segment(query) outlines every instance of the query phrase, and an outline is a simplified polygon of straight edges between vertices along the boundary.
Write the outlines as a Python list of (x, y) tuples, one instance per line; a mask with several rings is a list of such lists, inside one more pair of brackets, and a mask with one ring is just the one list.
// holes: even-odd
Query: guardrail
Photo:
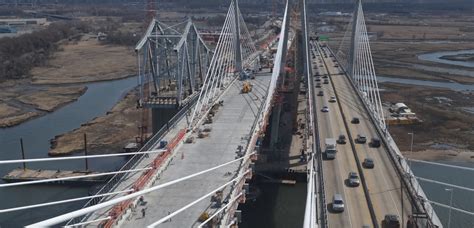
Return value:
[[(169, 130), (175, 126), (175, 124), (183, 118), (188, 110), (193, 107), (197, 100), (197, 96), (196, 95), (176, 113), (166, 124), (146, 142), (144, 146), (140, 148), (139, 152), (150, 150), (153, 147), (160, 141)], [(109, 192), (118, 186), (118, 185), (128, 174), (124, 173), (120, 173), (114, 175), (105, 185), (92, 195), (104, 194), (103, 193)], [(132, 169), (136, 167), (139, 162), (141, 162), (145, 156), (143, 153), (138, 155), (133, 155), (122, 167), (120, 171)], [(107, 198), (103, 197), (97, 197), (88, 201), (82, 208), (84, 208), (92, 206), (102, 202)], [(84, 215), (70, 220), (67, 225), (78, 223), (85, 221), (91, 215)]]
[[(325, 190), (325, 186), (322, 166), (324, 165), (322, 163), (323, 158), (323, 154), (321, 148), (319, 131), (319, 127), (317, 119), (318, 117), (317, 110), (314, 109), (316, 106), (316, 101), (315, 96), (313, 91), (311, 94), (311, 98), (313, 102), (312, 106), (313, 106), (314, 124), (315, 134), (313, 134), (313, 149), (316, 153), (317, 157), (317, 164), (316, 168), (318, 175), (318, 179), (317, 183), (319, 186), (319, 191), (318, 191), (320, 198), (319, 203), (320, 201), (320, 227), (329, 227), (329, 222), (326, 207), (327, 203)], [(314, 88), (313, 75), (310, 75), (309, 82), (309, 87)]]
[[(370, 110), (371, 109), (351, 78), (342, 66), (340, 66), (344, 74), (348, 79), (352, 87), (356, 91), (357, 97), (361, 100), (365, 110), (369, 113), (370, 120), (376, 128), (377, 132), (381, 138), (384, 146), (388, 152), (389, 157), (404, 185), (410, 196), (411, 203), (416, 207), (417, 211), (423, 211), (426, 215), (428, 219), (428, 223), (424, 227), (443, 227), (441, 222), (433, 209), (419, 183), (414, 176), (413, 172), (404, 158), (392, 137), (386, 128), (382, 128), (378, 123), (377, 119)], [(338, 63), (339, 62), (336, 56), (328, 46), (327, 48)], [(408, 181), (405, 176), (411, 176)]]

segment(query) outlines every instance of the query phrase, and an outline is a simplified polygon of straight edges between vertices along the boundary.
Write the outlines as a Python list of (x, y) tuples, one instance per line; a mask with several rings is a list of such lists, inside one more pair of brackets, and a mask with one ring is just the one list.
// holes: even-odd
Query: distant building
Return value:
[(8, 26), (0, 26), (0, 34), (3, 33), (15, 33), (17, 32), (15, 28)]
[(397, 103), (391, 106), (390, 111), (395, 113), (399, 116), (403, 117), (410, 116), (415, 116), (415, 112), (414, 114), (409, 107), (403, 103)]
[(47, 23), (47, 19), (45, 18), (7, 18), (5, 19), (0, 19), (0, 25), (18, 26), (31, 25), (43, 25)]

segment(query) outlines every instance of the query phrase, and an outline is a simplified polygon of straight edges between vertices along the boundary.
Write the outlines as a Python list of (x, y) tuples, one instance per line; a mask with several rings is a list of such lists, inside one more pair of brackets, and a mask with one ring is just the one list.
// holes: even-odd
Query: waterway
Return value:
[[(472, 171), (458, 169), (422, 163), (413, 162), (411, 166), (415, 175), (423, 178), (430, 179), (474, 189), (474, 172)], [(447, 205), (450, 205), (451, 192), (445, 190), (451, 188), (453, 189), (453, 198), (452, 203), (453, 207), (459, 208), (467, 211), (474, 212), (474, 193), (468, 191), (432, 183), (420, 181), (421, 184), (425, 193), (430, 200)], [(470, 228), (474, 227), (474, 216), (470, 216), (463, 213), (452, 210), (451, 213), (451, 222), (450, 227), (465, 228)], [(435, 205), (434, 208), (441, 221), (443, 222), (444, 227), (448, 227), (449, 209)], [(447, 164), (474, 168), (474, 163), (464, 162), (442, 162)]]
[[(81, 124), (105, 113), (128, 91), (137, 85), (135, 77), (115, 81), (94, 83), (87, 84), (88, 91), (75, 102), (65, 106), (54, 112), (12, 128), (0, 129), (0, 160), (11, 159), (18, 159), (20, 155), (19, 138), (24, 138), (27, 157), (31, 158), (48, 156), (49, 140), (56, 135), (78, 128)], [(293, 186), (269, 184), (263, 184), (259, 186), (261, 193), (257, 200), (241, 206), (243, 222), (241, 227), (301, 227), (303, 222), (306, 188), (306, 183), (299, 183)], [(0, 188), (0, 209), (72, 198), (87, 195), (89, 188), (56, 186), (35, 185), (27, 187)], [(0, 227), (18, 227), (73, 210), (82, 206), (84, 202), (79, 202), (55, 206), (10, 213), (0, 214)], [(417, 163), (413, 163), (412, 167), (416, 175), (423, 177), (474, 188), (473, 173), (442, 167)], [(418, 80), (379, 77), (383, 80), (381, 80), (440, 87), (456, 90), (473, 90), (472, 86), (448, 82), (433, 82)], [(428, 183), (422, 183), (426, 194), (432, 200), (442, 203), (449, 204), (449, 192), (445, 192), (445, 187)], [(122, 166), (124, 158), (91, 159), (90, 165), (91, 169), (97, 171), (112, 170)], [(469, 211), (474, 211), (474, 198), (471, 193), (456, 189), (453, 195), (453, 205)], [(85, 164), (81, 161), (73, 162), (39, 163), (30, 165), (31, 168), (58, 169), (83, 169)], [(474, 218), (452, 211), (451, 227), (474, 227)], [(447, 225), (448, 210), (440, 207), (435, 206), (436, 211), (443, 222)], [(0, 176), (21, 164), (0, 166)], [(458, 165), (474, 167), (474, 163), (454, 163)]]
[(470, 67), (474, 68), (474, 62), (464, 61), (456, 61), (445, 59), (441, 59), (442, 56), (454, 55), (467, 54), (474, 54), (474, 50), (461, 50), (459, 51), (453, 51), (437, 52), (429, 53), (418, 55), (418, 59), (427, 61), (431, 61), (433, 62), (447, 64), (459, 66)]
[[(26, 157), (29, 158), (47, 157), (47, 153), (50, 146), (49, 140), (56, 135), (64, 133), (79, 127), (83, 123), (105, 114), (109, 110), (129, 91), (137, 85), (136, 77), (131, 77), (125, 79), (85, 84), (88, 88), (85, 94), (76, 101), (65, 106), (53, 112), (11, 128), (0, 129), (0, 160), (17, 159), (21, 158), (19, 139), (23, 137)], [(34, 185), (30, 186), (0, 188), (0, 209), (72, 198), (87, 195), (90, 189), (83, 187), (72, 187), (56, 186)], [(0, 227), (18, 227), (72, 210), (83, 205), (84, 201), (64, 205), (0, 214)], [(49, 169), (83, 170), (85, 168), (84, 161), (78, 160), (76, 161), (69, 161), (33, 163), (28, 164), (28, 168)], [(115, 158), (90, 159), (89, 166), (92, 171), (105, 171), (114, 170), (122, 166), (126, 158), (119, 157)], [(0, 166), (0, 175), (4, 175), (12, 169), (21, 166), (21, 164)]]
[[(298, 183), (294, 186), (263, 183), (257, 183), (254, 187), (260, 188), (261, 193), (255, 201), (249, 201), (239, 207), (242, 212), (242, 222), (239, 226), (244, 228), (263, 227), (281, 228), (294, 227), (302, 227), (304, 215), (306, 196), (306, 183)], [(470, 171), (428, 164), (412, 162), (411, 167), (416, 176), (466, 187), (474, 189), (474, 172)], [(446, 186), (419, 181), (425, 193), (430, 200), (444, 204), (450, 205), (450, 192), (445, 190)], [(452, 206), (469, 211), (474, 211), (474, 198), (472, 192), (467, 191), (454, 188)], [(474, 227), (474, 217), (452, 210), (450, 227), (465, 228), (470, 228)], [(445, 227), (448, 227), (449, 209), (434, 205), (437, 214)], [(460, 166), (474, 167), (474, 163), (464, 162), (442, 162), (448, 164)]]
[(381, 76), (377, 76), (377, 81), (380, 82), (391, 82), (404, 84), (415, 85), (426, 86), (431, 87), (435, 87), (449, 89), (456, 91), (474, 91), (474, 85), (465, 84), (461, 84), (456, 82), (446, 82), (432, 81), (424, 80), (410, 79), (400, 78)]

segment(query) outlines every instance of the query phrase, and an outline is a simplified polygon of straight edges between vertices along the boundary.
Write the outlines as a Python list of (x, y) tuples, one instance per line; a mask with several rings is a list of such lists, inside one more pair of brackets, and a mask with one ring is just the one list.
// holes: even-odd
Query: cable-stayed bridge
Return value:
[[(139, 106), (152, 111), (152, 119), (165, 115), (173, 115), (170, 121), (152, 126), (154, 134), (137, 153), (37, 159), (0, 161), (0, 164), (121, 156), (130, 155), (130, 160), (118, 171), (99, 175), (113, 175), (109, 182), (92, 196), (18, 208), (0, 209), (0, 213), (48, 206), (82, 200), (89, 200), (81, 209), (33, 224), (28, 227), (63, 226), (72, 227), (229, 227), (238, 225), (241, 215), (237, 205), (245, 202), (249, 188), (248, 181), (253, 175), (254, 162), (258, 157), (263, 138), (271, 121), (289, 49), (296, 48), (299, 39), (303, 60), (307, 103), (306, 146), (308, 183), (303, 227), (390, 227), (386, 215), (396, 215), (403, 227), (443, 227), (431, 204), (436, 204), (473, 215), (468, 211), (428, 200), (417, 180), (434, 181), (415, 176), (386, 128), (364, 17), (362, 3), (358, 1), (348, 31), (336, 53), (315, 37), (311, 37), (305, 0), (300, 1), (296, 8), (290, 1), (286, 3), (272, 68), (261, 68), (259, 57), (269, 50), (257, 50), (240, 11), (237, 0), (232, 0), (214, 51), (204, 43), (191, 19), (175, 25), (167, 25), (156, 20), (152, 20), (143, 38), (136, 47), (141, 88)], [(346, 144), (338, 144), (335, 159), (328, 159), (326, 138), (337, 138), (341, 133), (347, 137)], [(347, 180), (350, 172), (359, 174), (360, 187), (351, 187)], [(334, 195), (340, 196), (344, 202), (344, 212), (334, 211)], [(1, 184), (0, 188), (62, 180), (55, 179), (32, 182)], [(370, 143), (358, 143), (362, 136), (379, 139), (380, 147)], [(452, 189), (456, 188), (473, 189), (437, 182)], [(290, 10), (295, 9), (298, 13), (293, 15)], [(352, 120), (355, 116), (359, 119), (358, 123)]]

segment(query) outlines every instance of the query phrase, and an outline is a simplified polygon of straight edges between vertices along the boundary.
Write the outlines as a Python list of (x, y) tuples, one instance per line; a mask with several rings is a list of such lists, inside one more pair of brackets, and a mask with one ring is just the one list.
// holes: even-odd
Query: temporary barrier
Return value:
[[(144, 189), (154, 178), (159, 169), (171, 155), (172, 153), (183, 139), (186, 133), (186, 129), (181, 129), (174, 138), (170, 140), (166, 148), (166, 151), (160, 154), (155, 158), (151, 164), (152, 168), (143, 172), (141, 176), (137, 179), (133, 185), (134, 192)], [(110, 219), (107, 220), (101, 223), (103, 228), (110, 228), (114, 226), (120, 219), (124, 215), (126, 211), (134, 206), (133, 204), (135, 200), (130, 199), (115, 205), (109, 212)]]

